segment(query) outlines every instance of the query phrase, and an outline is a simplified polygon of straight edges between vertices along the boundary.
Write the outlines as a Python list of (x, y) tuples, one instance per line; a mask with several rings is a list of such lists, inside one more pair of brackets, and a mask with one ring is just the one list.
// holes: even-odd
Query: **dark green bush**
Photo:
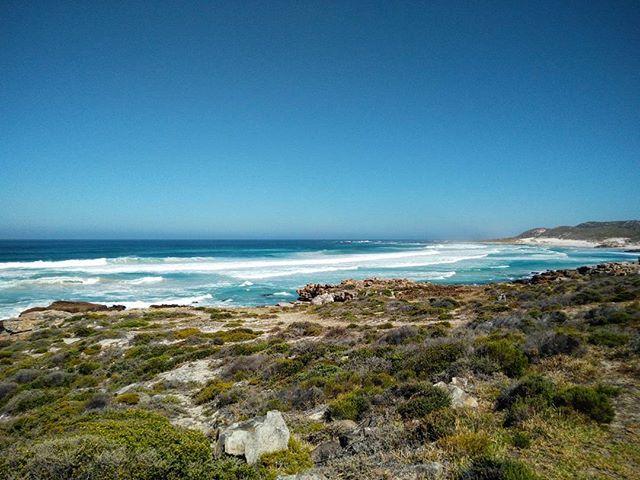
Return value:
[(596, 345), (614, 348), (620, 346), (622, 346), (628, 343), (630, 339), (629, 335), (609, 330), (603, 329), (598, 329), (589, 334), (589, 343)]
[(518, 461), (505, 459), (487, 458), (475, 458), (471, 463), (458, 477), (459, 480), (535, 480), (540, 479), (526, 465)]
[(589, 324), (594, 325), (623, 324), (627, 324), (640, 316), (640, 312), (634, 312), (633, 310), (627, 311), (627, 309), (617, 307), (608, 305), (604, 305), (590, 310), (584, 315)]
[(556, 403), (560, 405), (566, 405), (585, 414), (596, 421), (602, 423), (609, 423), (613, 420), (615, 413), (610, 398), (615, 392), (604, 387), (595, 387), (575, 386), (569, 388), (560, 394), (556, 399)]
[(3, 411), (10, 414), (18, 414), (26, 411), (46, 404), (52, 401), (53, 397), (46, 391), (38, 389), (32, 389), (30, 390), (24, 390), (14, 395), (4, 406)]
[(512, 439), (512, 443), (516, 448), (523, 449), (529, 448), (531, 444), (531, 439), (529, 435), (525, 432), (521, 431), (514, 432)]
[(399, 405), (398, 410), (399, 414), (405, 419), (420, 418), (425, 416), (433, 411), (445, 408), (451, 405), (451, 400), (449, 394), (443, 389), (437, 387), (429, 386), (423, 389), (420, 393)]
[(552, 405), (556, 394), (556, 387), (551, 381), (540, 375), (531, 375), (523, 378), (514, 385), (503, 391), (499, 396), (495, 407), (499, 410), (507, 410), (507, 414), (505, 420), (505, 426), (511, 426), (516, 425), (527, 419), (534, 413)]
[(454, 434), (456, 429), (456, 421), (459, 415), (452, 408), (444, 408), (432, 412), (424, 417), (423, 423), (427, 439), (432, 442)]
[(69, 430), (55, 437), (17, 446), (0, 461), (0, 474), (1, 478), (68, 479), (75, 478), (89, 480), (116, 478), (124, 480), (187, 479), (191, 480), (251, 478), (259, 478), (250, 474), (245, 475), (242, 467), (238, 466), (237, 471), (243, 473), (236, 476), (228, 474), (213, 460), (208, 440), (201, 433), (185, 430), (172, 426), (168, 420), (155, 414), (132, 410), (116, 412), (107, 412), (98, 416), (91, 414), (84, 418)]
[(463, 343), (459, 342), (444, 342), (434, 344), (420, 349), (413, 354), (410, 360), (412, 368), (419, 378), (432, 378), (438, 374), (443, 372), (464, 355), (466, 349)]
[(507, 338), (490, 338), (480, 341), (476, 353), (477, 355), (487, 357), (496, 362), (504, 373), (511, 377), (518, 377), (522, 375), (528, 365), (528, 360), (519, 343)]
[(10, 382), (2, 381), (0, 384), (0, 402), (6, 400), (15, 393), (18, 387), (18, 384), (14, 382)]
[(371, 404), (369, 396), (363, 389), (358, 389), (349, 393), (340, 395), (333, 401), (328, 404), (327, 416), (331, 419), (342, 419), (359, 420), (363, 417), (365, 413), (369, 411)]

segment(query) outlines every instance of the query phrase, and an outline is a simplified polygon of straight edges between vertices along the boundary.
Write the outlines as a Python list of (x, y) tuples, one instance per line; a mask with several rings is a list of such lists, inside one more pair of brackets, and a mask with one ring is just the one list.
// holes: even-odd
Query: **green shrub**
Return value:
[(458, 477), (459, 480), (537, 480), (539, 477), (533, 473), (525, 464), (515, 460), (499, 459), (486, 457), (474, 459), (471, 463)]
[(415, 353), (412, 358), (412, 367), (418, 377), (423, 378), (431, 378), (436, 374), (444, 371), (448, 368), (465, 353), (465, 346), (460, 342), (447, 342), (436, 344), (422, 348)]
[(18, 384), (14, 382), (10, 382), (2, 381), (0, 384), (0, 403), (6, 400), (14, 394), (18, 388)]
[(358, 389), (349, 393), (340, 395), (333, 401), (328, 404), (327, 416), (331, 419), (341, 419), (360, 420), (366, 412), (368, 412), (371, 406), (369, 396), (362, 389)]
[(307, 470), (314, 466), (311, 457), (311, 451), (310, 447), (297, 440), (292, 436), (289, 441), (288, 450), (263, 455), (260, 460), (260, 466), (265, 469), (270, 473), (293, 475), (302, 471)]
[(121, 403), (127, 405), (135, 405), (139, 403), (140, 398), (138, 394), (136, 393), (131, 392), (127, 392), (116, 396), (115, 400), (117, 401), (115, 402)]
[(553, 382), (540, 375), (531, 375), (523, 378), (514, 385), (502, 392), (497, 399), (496, 408), (499, 410), (507, 410), (505, 421), (506, 426), (516, 425), (530, 417), (534, 413), (552, 405), (556, 394), (556, 388)]
[(583, 413), (600, 423), (609, 423), (613, 420), (615, 413), (611, 402), (610, 397), (614, 392), (603, 387), (595, 387), (575, 386), (567, 389), (559, 395), (555, 402), (561, 405), (565, 405), (570, 406), (574, 409)]
[(248, 328), (240, 327), (241, 328), (236, 328), (225, 331), (221, 331), (211, 334), (212, 338), (221, 340), (226, 343), (241, 342), (254, 339), (261, 334), (252, 330)]
[(405, 419), (420, 418), (425, 416), (433, 411), (451, 406), (451, 400), (449, 394), (443, 389), (433, 386), (427, 385), (416, 395), (399, 405), (398, 410), (399, 414)]
[(526, 432), (522, 431), (518, 431), (514, 433), (512, 439), (512, 443), (516, 448), (523, 449), (529, 448), (531, 444), (531, 438)]
[(519, 344), (512, 340), (507, 338), (489, 338), (479, 342), (477, 353), (480, 356), (485, 356), (495, 361), (499, 365), (501, 370), (507, 375), (511, 377), (518, 377), (523, 374), (528, 364), (528, 360)]
[(436, 441), (440, 439), (454, 434), (456, 430), (456, 421), (459, 415), (452, 408), (442, 408), (426, 415), (423, 420), (423, 423), (427, 439), (430, 441)]
[(117, 478), (123, 480), (186, 479), (190, 480), (249, 478), (240, 476), (225, 476), (213, 461), (209, 442), (203, 434), (178, 428), (171, 425), (168, 420), (155, 414), (133, 410), (125, 410), (97, 415), (89, 414), (66, 431), (52, 438), (42, 439), (14, 447), (9, 455), (4, 456), (0, 464), (0, 478), (35, 478), (60, 479), (75, 478), (87, 480), (98, 480), (106, 478)]
[(214, 379), (206, 384), (204, 387), (195, 394), (194, 399), (195, 403), (199, 405), (209, 402), (217, 398), (221, 394), (229, 390), (233, 386), (233, 382), (225, 382), (219, 379)]
[(80, 363), (77, 367), (78, 374), (79, 373), (83, 375), (88, 375), (92, 373), (96, 370), (100, 368), (100, 363), (87, 361), (87, 362)]
[(629, 335), (624, 334), (604, 329), (599, 329), (592, 332), (589, 336), (589, 343), (596, 345), (610, 347), (614, 348), (615, 347), (622, 346), (628, 343), (630, 339)]
[(14, 395), (4, 406), (3, 411), (10, 414), (18, 414), (49, 403), (53, 400), (53, 396), (47, 391), (38, 389), (33, 389), (29, 390), (24, 390)]

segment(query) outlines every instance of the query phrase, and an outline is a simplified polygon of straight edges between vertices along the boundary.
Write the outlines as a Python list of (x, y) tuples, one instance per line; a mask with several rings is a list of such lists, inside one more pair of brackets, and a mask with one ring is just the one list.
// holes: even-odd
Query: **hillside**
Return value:
[(47, 309), (32, 311), (3, 324), (11, 331), (30, 330), (0, 338), (0, 479), (190, 479), (194, 480), (287, 479), (511, 479), (638, 478), (640, 467), (640, 265), (608, 264), (598, 267), (545, 273), (520, 282), (477, 286), (440, 286), (400, 280), (346, 281), (338, 285), (310, 285), (300, 291), (302, 302), (262, 308), (161, 307), (145, 309), (100, 311), (100, 305), (58, 303)]
[(626, 221), (594, 222), (587, 222), (572, 226), (561, 226), (553, 228), (536, 228), (528, 230), (515, 237), (499, 240), (504, 242), (553, 244), (566, 245), (574, 244), (578, 246), (613, 247), (635, 247), (640, 246), (640, 221), (636, 220)]

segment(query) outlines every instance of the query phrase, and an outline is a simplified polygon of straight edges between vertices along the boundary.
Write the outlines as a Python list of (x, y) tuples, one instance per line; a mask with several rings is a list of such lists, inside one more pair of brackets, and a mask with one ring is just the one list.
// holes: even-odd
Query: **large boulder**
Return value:
[(255, 464), (263, 454), (287, 450), (290, 437), (290, 433), (282, 415), (279, 411), (269, 411), (265, 416), (257, 417), (246, 421), (233, 424), (224, 430), (219, 437), (219, 445), (226, 454), (245, 457), (248, 464)]

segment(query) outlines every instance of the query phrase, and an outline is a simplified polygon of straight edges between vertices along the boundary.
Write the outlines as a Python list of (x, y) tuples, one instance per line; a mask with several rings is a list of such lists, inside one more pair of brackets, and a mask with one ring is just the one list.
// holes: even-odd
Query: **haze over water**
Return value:
[(481, 283), (510, 280), (525, 277), (537, 271), (632, 259), (638, 255), (614, 250), (565, 248), (477, 243), (446, 243), (399, 241), (279, 241), (0, 241), (0, 318), (10, 317), (27, 308), (60, 299), (81, 300), (138, 307), (159, 303), (235, 306), (264, 305), (296, 299), (296, 289), (310, 282), (338, 282), (346, 278), (391, 277), (438, 283)]

